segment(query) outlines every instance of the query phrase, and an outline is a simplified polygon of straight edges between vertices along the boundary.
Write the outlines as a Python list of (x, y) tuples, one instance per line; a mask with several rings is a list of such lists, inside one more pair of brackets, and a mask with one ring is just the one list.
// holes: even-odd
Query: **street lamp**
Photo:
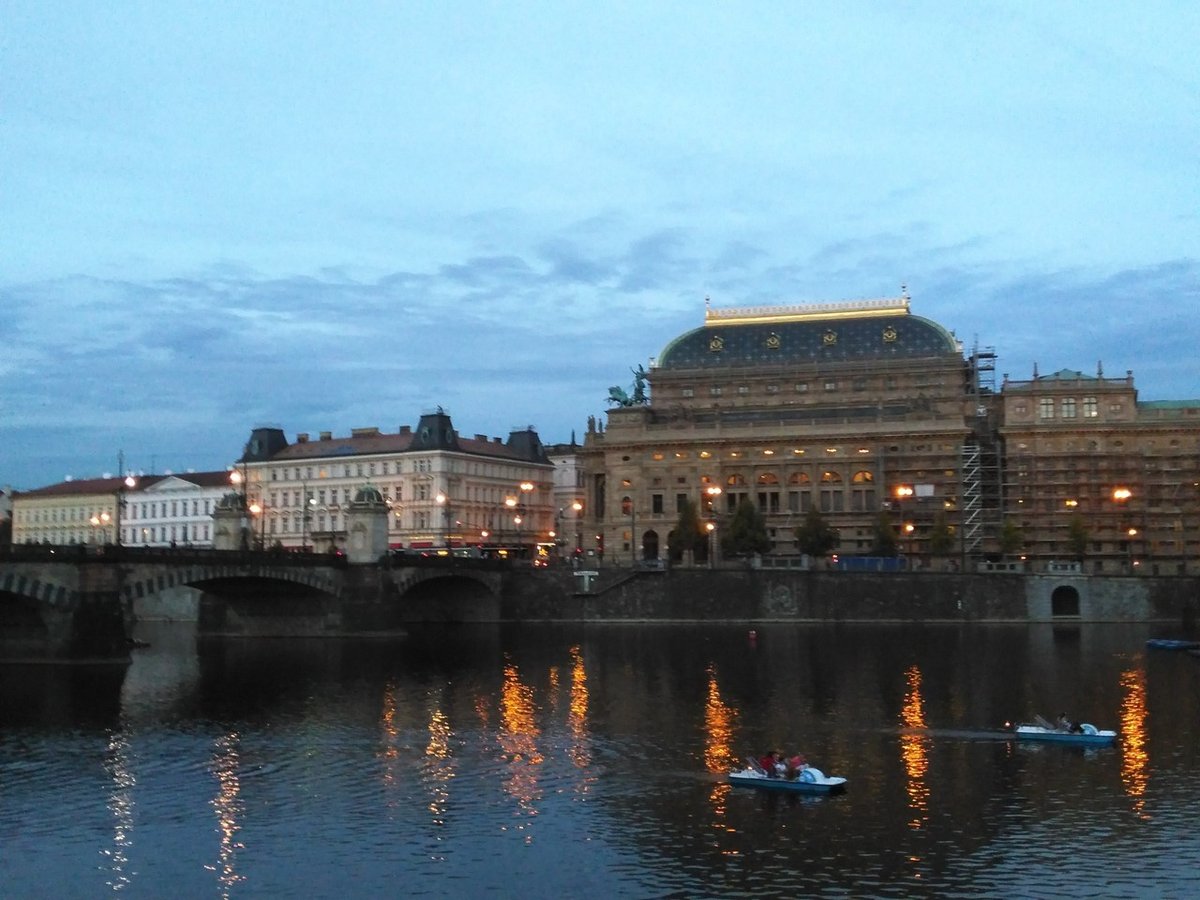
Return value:
[(101, 539), (107, 543), (107, 527), (111, 520), (111, 516), (106, 510), (98, 514), (94, 514), (89, 520), (91, 525), (94, 529), (98, 528), (102, 529), (100, 533)]
[(573, 556), (578, 564), (578, 558), (582, 553), (582, 533), (581, 526), (583, 503), (578, 500), (574, 500), (570, 506), (575, 515), (575, 549)]
[[(530, 500), (535, 487), (531, 481), (526, 480), (520, 483), (519, 488), (523, 495), (522, 506), (522, 513), (526, 518), (530, 518), (531, 513)], [(536, 525), (536, 518), (531, 519)]]
[(716, 534), (717, 526), (715, 522), (709, 520), (705, 527), (708, 534), (709, 542), (709, 569), (715, 568), (715, 556)]
[[(1119, 485), (1113, 488), (1111, 495), (1112, 500), (1117, 504), (1119, 509), (1124, 509), (1126, 504), (1133, 496), (1133, 492), (1127, 486)], [(1127, 565), (1131, 573), (1133, 568), (1132, 549), (1132, 540), (1126, 540), (1127, 561)], [(1136, 529), (1128, 528), (1127, 537), (1131, 537), (1136, 534)], [(1118, 529), (1122, 526), (1118, 523)]]
[(258, 520), (258, 549), (263, 551), (265, 543), (265, 521), (264, 508), (258, 501), (254, 501), (249, 507), (249, 511), (252, 516)]
[(450, 549), (449, 517), (450, 509), (448, 496), (444, 493), (439, 491), (434, 500), (442, 510), (442, 516), (443, 542), (446, 548)]

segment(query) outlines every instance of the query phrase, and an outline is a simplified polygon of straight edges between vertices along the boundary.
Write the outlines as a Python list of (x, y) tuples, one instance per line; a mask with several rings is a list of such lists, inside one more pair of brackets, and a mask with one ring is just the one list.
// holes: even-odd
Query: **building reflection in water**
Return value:
[(1148, 716), (1146, 678), (1144, 669), (1136, 668), (1127, 670), (1121, 674), (1120, 682), (1123, 692), (1120, 714), (1122, 753), (1121, 775), (1125, 792), (1133, 801), (1133, 811), (1141, 817), (1149, 819), (1144, 809), (1146, 791), (1149, 779), (1149, 756), (1146, 737), (1146, 724)]
[(499, 742), (509, 765), (510, 775), (504, 784), (505, 790), (517, 801), (519, 809), (528, 816), (537, 815), (536, 802), (539, 798), (537, 772), (544, 759), (538, 748), (537, 739), (540, 735), (535, 716), (536, 709), (532, 688), (521, 682), (516, 666), (509, 662), (504, 665), (501, 693), (501, 717)]
[(113, 817), (113, 845), (111, 850), (103, 851), (109, 860), (110, 875), (107, 884), (116, 893), (129, 887), (131, 880), (129, 869), (129, 849), (133, 844), (132, 834), (134, 822), (134, 802), (133, 791), (137, 781), (130, 767), (130, 756), (128, 738), (123, 730), (115, 730), (110, 734), (103, 764), (113, 784), (107, 805)]
[(922, 679), (919, 667), (914, 665), (905, 672), (907, 688), (900, 716), (902, 725), (907, 731), (900, 736), (901, 755), (907, 778), (907, 790), (910, 808), (915, 814), (909, 823), (911, 829), (918, 830), (922, 828), (928, 817), (929, 788), (926, 782), (929, 740), (928, 735), (912, 733), (911, 729), (926, 729), (921, 689)]
[(588, 770), (592, 761), (588, 728), (589, 693), (587, 683), (587, 675), (582, 654), (579, 645), (574, 645), (569, 650), (571, 661), (571, 679), (568, 724), (572, 737), (572, 742), (569, 752), (570, 758), (577, 767)]
[(240, 795), (240, 735), (236, 732), (229, 732), (216, 740), (209, 769), (217, 780), (217, 792), (211, 802), (216, 816), (219, 836), (218, 865), (207, 867), (217, 873), (221, 897), (228, 898), (236, 885), (245, 879), (236, 870), (236, 856), (243, 846), (237, 839), (244, 805)]

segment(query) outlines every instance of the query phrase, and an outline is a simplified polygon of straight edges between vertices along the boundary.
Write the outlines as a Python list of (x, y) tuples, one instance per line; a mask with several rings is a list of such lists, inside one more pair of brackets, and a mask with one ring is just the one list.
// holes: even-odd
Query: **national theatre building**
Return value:
[(840, 556), (870, 555), (880, 527), (893, 528), (901, 554), (915, 567), (951, 568), (1004, 558), (1037, 568), (1064, 562), (1081, 564), (1085, 572), (1148, 571), (1170, 574), (1200, 570), (1200, 402), (1139, 403), (1130, 373), (1115, 379), (1069, 371), (996, 384), (994, 350), (964, 347), (944, 326), (911, 313), (907, 294), (891, 299), (809, 305), (706, 310), (704, 325), (671, 340), (646, 372), (639, 371), (633, 398), (616, 391), (606, 425), (591, 423), (578, 461), (584, 476), (589, 549), (603, 554), (606, 562), (663, 559), (685, 501), (717, 532), (740, 503), (753, 502), (764, 515), (773, 546), (764, 564), (797, 556), (794, 530), (814, 508), (840, 533)]

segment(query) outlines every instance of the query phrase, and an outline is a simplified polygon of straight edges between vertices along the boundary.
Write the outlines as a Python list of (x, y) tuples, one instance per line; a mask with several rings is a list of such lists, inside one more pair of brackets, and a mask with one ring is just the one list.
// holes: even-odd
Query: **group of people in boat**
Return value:
[[(780, 750), (773, 750), (766, 753), (757, 760), (758, 765), (769, 777), (784, 778), (788, 780), (804, 779), (810, 768), (804, 756), (798, 752), (786, 758)], [(814, 780), (810, 774), (808, 780)]]
[(1061, 712), (1057, 722), (1057, 729), (1068, 733), (1077, 734), (1083, 731), (1081, 724), (1068, 718), (1065, 712)]

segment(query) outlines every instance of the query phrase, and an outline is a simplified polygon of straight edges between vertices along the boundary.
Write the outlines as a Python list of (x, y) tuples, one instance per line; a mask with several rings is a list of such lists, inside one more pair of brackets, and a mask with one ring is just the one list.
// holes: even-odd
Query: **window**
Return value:
[(690, 398), (694, 397), (694, 389), (690, 387), (685, 387), (681, 389), (681, 396), (684, 398)]
[(678, 493), (676, 496), (676, 513), (681, 513), (687, 503), (688, 494), (684, 493)]
[(767, 384), (765, 390), (765, 392), (770, 395), (778, 394), (779, 390), (779, 384)]
[(750, 392), (749, 386), (745, 385), (739, 385), (737, 389), (738, 396), (748, 396)]
[(722, 396), (722, 390), (721, 386), (715, 385), (709, 387), (709, 392), (710, 396), (717, 397)]
[(1060, 408), (1061, 417), (1065, 419), (1072, 419), (1076, 417), (1076, 402), (1074, 398), (1062, 398)]
[(661, 515), (663, 512), (663, 495), (660, 493), (656, 493), (651, 496), (652, 505), (651, 508), (654, 515)]
[(1041, 398), (1039, 401), (1039, 418), (1044, 419), (1054, 419), (1054, 402), (1053, 398)]
[(829, 392), (836, 391), (838, 387), (837, 380), (829, 379), (824, 382), (824, 391)]
[(1085, 397), (1082, 399), (1083, 413), (1084, 418), (1093, 418), (1098, 416), (1098, 406), (1096, 397)]
[(800, 393), (806, 393), (808, 390), (808, 386), (807, 382), (797, 382), (795, 385), (795, 392)]

